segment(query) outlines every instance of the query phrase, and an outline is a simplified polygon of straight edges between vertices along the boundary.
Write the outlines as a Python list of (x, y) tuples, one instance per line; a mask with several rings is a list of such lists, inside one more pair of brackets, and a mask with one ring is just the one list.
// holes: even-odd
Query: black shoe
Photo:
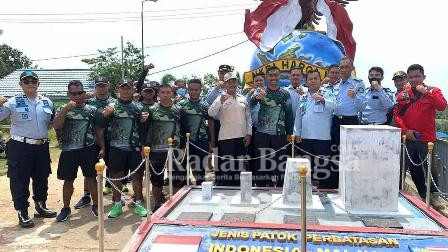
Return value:
[(19, 210), (18, 213), (19, 225), (23, 228), (30, 228), (34, 227), (34, 222), (30, 219), (28, 215), (28, 211), (26, 210)]
[(94, 217), (98, 217), (98, 206), (94, 204), (93, 203), (91, 210), (92, 214)]
[(79, 209), (84, 207), (90, 204), (91, 203), (91, 199), (90, 195), (85, 195), (77, 202), (79, 203), (76, 203), (74, 207), (75, 209)]
[(46, 206), (45, 202), (35, 202), (35, 210), (34, 217), (41, 218), (52, 218), (56, 217), (57, 213), (46, 208)]
[(66, 221), (71, 213), (71, 211), (70, 207), (66, 207), (62, 208), (60, 213), (56, 218), (57, 222), (62, 222)]

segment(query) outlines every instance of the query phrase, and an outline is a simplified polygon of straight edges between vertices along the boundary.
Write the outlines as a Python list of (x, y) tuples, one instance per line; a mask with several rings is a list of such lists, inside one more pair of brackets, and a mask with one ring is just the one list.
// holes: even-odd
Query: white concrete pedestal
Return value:
[(341, 149), (340, 153), (339, 174), (339, 178), (340, 196), (343, 207), (348, 213), (361, 213), (365, 214), (372, 213), (377, 213), (375, 214), (398, 212), (399, 208), (398, 200), (399, 194), (400, 152), (401, 133), (400, 129), (391, 126), (375, 125), (343, 125), (340, 129)]

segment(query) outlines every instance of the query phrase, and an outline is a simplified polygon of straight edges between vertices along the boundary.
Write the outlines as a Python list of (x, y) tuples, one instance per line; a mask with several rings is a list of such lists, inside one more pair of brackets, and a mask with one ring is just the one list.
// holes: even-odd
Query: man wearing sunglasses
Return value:
[(29, 189), (30, 180), (32, 177), (33, 199), (35, 202), (35, 217), (52, 218), (56, 217), (56, 212), (51, 211), (46, 208), (46, 204), (48, 187), (48, 177), (51, 172), (48, 136), (48, 130), (51, 128), (54, 117), (55, 109), (51, 100), (38, 94), (37, 90), (39, 86), (39, 78), (33, 71), (27, 70), (20, 75), (20, 80), (19, 84), (24, 91), (7, 100), (3, 97), (0, 97), (0, 122), (9, 117), (11, 121), (10, 139), (7, 144), (6, 149), (8, 172), (7, 174), (10, 179), (10, 188), (15, 209), (18, 213), (19, 225), (23, 228), (30, 228), (34, 226), (34, 222), (29, 218), (28, 211), (29, 204), (28, 199), (30, 194)]
[(59, 223), (67, 220), (71, 213), (70, 202), (74, 190), (73, 183), (77, 174), (79, 165), (87, 182), (87, 187), (93, 199), (92, 214), (96, 217), (98, 216), (97, 207), (97, 190), (95, 164), (97, 163), (98, 157), (95, 146), (95, 139), (99, 140), (99, 146), (101, 146), (100, 157), (104, 157), (104, 143), (102, 137), (95, 137), (95, 135), (101, 136), (102, 130), (96, 126), (98, 123), (97, 109), (93, 106), (85, 104), (85, 99), (83, 85), (79, 80), (72, 80), (68, 86), (68, 95), (70, 100), (64, 107), (60, 113), (58, 113), (54, 120), (53, 125), (54, 129), (62, 129), (61, 133), (62, 141), (62, 151), (60, 155), (57, 174), (58, 179), (64, 180), (63, 191), (63, 207), (56, 219)]
[[(108, 134), (110, 141), (110, 146), (109, 165), (110, 173), (112, 178), (120, 178), (128, 174), (128, 171), (134, 171), (139, 165), (142, 159), (141, 153), (142, 149), (144, 123), (148, 118), (148, 112), (142, 112), (142, 106), (138, 103), (134, 102), (132, 98), (134, 91), (134, 86), (132, 81), (128, 79), (121, 79), (117, 90), (120, 98), (116, 104), (110, 104), (102, 110), (102, 116), (105, 121), (102, 126), (108, 125)], [(147, 216), (147, 211), (143, 205), (142, 182), (144, 169), (140, 168), (137, 172), (132, 175), (132, 185), (136, 200), (134, 212), (141, 217)], [(114, 204), (108, 215), (109, 218), (114, 218), (123, 213), (121, 201), (121, 193), (113, 189), (113, 198)], [(121, 188), (121, 181), (113, 181), (115, 187)]]

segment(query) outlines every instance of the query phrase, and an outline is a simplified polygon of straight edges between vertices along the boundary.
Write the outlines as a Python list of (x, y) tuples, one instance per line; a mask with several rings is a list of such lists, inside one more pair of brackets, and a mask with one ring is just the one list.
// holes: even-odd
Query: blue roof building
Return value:
[[(93, 72), (88, 69), (30, 69), (39, 76), (40, 85), (38, 89), (39, 93), (53, 99), (68, 99), (67, 94), (67, 87), (70, 80), (80, 80), (84, 85), (84, 89), (91, 92), (94, 88), (94, 81), (89, 75)], [(22, 91), (19, 85), (19, 77), (21, 73), (28, 69), (19, 69), (8, 75), (2, 79), (0, 79), (0, 95), (6, 97), (10, 97)]]

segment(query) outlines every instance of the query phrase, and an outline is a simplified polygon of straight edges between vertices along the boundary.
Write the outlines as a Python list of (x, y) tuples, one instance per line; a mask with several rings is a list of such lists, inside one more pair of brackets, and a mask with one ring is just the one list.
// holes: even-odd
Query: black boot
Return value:
[(30, 219), (28, 215), (28, 211), (26, 210), (19, 210), (17, 211), (18, 213), (19, 225), (23, 228), (30, 228), (34, 227), (34, 222)]
[(57, 213), (46, 208), (46, 206), (45, 202), (35, 202), (35, 211), (34, 216), (38, 218), (55, 218), (57, 214)]

